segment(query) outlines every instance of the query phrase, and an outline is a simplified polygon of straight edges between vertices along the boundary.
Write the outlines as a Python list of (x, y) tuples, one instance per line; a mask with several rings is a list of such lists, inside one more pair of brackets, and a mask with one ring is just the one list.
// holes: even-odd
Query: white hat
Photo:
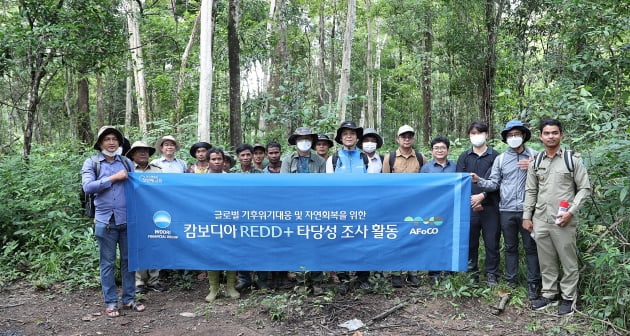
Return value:
[(171, 135), (167, 135), (157, 140), (155, 147), (158, 152), (161, 153), (162, 153), (161, 148), (164, 142), (166, 141), (170, 141), (174, 142), (176, 148), (176, 152), (180, 150), (180, 145), (178, 141), (172, 136)]
[(415, 131), (414, 130), (411, 126), (407, 125), (403, 125), (398, 129), (397, 136), (399, 136), (405, 133), (411, 132), (412, 133), (415, 135)]

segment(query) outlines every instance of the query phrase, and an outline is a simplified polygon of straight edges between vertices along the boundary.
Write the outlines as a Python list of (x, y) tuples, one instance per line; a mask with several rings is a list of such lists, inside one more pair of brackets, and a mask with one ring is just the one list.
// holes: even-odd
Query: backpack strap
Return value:
[(495, 160), (498, 159), (498, 162), (500, 174), (501, 178), (503, 176), (503, 172), (504, 154), (506, 153), (500, 153)]
[(566, 166), (572, 177), (574, 176), (574, 167), (573, 158), (572, 158), (574, 154), (572, 150), (565, 150), (563, 153), (563, 158)]
[(396, 158), (396, 152), (394, 151), (389, 153), (389, 159), (390, 173), (394, 173), (394, 166)]
[(338, 158), (339, 158), (338, 151), (335, 151), (332, 156), (332, 161), (333, 171), (337, 170), (336, 169)]
[(366, 169), (367, 170), (369, 163), (369, 159), (367, 155), (363, 152), (360, 152), (360, 155), (364, 163), (364, 165)]
[(421, 153), (417, 151), (415, 151), (415, 153), (417, 160), (419, 164), (419, 168), (418, 171), (419, 173), (424, 163), (423, 161), (423, 157)]
[(543, 151), (539, 152), (536, 157), (535, 160), (533, 168), (536, 170), (538, 169), (544, 157), (545, 153), (544, 149)]
[(100, 172), (100, 168), (101, 164), (99, 160), (98, 159), (98, 155), (93, 155), (95, 156), (90, 157), (90, 161), (91, 160), (93, 164), (92, 166), (95, 173), (95, 178), (98, 179)]

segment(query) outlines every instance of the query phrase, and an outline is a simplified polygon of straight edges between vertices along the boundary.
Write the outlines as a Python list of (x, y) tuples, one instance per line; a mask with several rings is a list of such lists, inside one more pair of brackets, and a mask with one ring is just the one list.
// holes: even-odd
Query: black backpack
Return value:
[[(84, 209), (84, 214), (86, 217), (93, 218), (95, 217), (95, 207), (94, 202), (95, 194), (86, 194), (81, 185), (79, 194), (79, 198)], [(101, 162), (98, 159), (98, 155), (95, 155), (89, 158), (92, 162), (92, 166), (96, 177), (98, 178), (100, 171)], [(121, 161), (125, 167), (128, 172), (130, 172), (131, 168), (126, 158), (121, 157)]]
[[(389, 159), (390, 173), (394, 173), (394, 166), (396, 158), (396, 153), (395, 151), (389, 153)], [(415, 155), (418, 161), (419, 165), (418, 173), (419, 173), (423, 165), (423, 158), (422, 154), (417, 151), (415, 151)]]
[[(336, 165), (339, 157), (338, 152), (339, 151), (335, 151), (332, 156), (332, 159), (333, 171), (337, 170), (336, 169)], [(364, 163), (366, 170), (367, 170), (369, 162), (368, 156), (365, 153), (361, 152), (360, 151), (360, 155)]]

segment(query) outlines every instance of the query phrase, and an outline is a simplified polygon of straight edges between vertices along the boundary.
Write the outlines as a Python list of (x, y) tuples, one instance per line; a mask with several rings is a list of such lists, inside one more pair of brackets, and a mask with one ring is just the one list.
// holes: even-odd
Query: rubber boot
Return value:
[(213, 302), (216, 298), (218, 296), (219, 288), (220, 271), (208, 271), (209, 289), (210, 291), (208, 295), (206, 296), (205, 301), (208, 302)]
[(226, 271), (226, 294), (232, 299), (239, 299), (240, 297), (240, 293), (235, 289), (236, 279), (236, 271)]

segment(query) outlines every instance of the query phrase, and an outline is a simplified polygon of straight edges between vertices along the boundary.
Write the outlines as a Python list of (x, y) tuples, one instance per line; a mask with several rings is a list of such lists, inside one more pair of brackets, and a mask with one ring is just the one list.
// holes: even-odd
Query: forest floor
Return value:
[[(470, 298), (461, 299), (447, 298), (435, 294), (439, 289), (429, 287), (424, 277), (422, 286), (398, 288), (389, 294), (361, 293), (356, 290), (345, 295), (334, 294), (334, 284), (326, 284), (329, 294), (317, 297), (296, 293), (296, 288), (262, 293), (256, 290), (245, 293), (240, 300), (229, 300), (223, 297), (211, 304), (203, 302), (208, 290), (207, 283), (202, 277), (191, 276), (186, 286), (171, 281), (168, 292), (150, 292), (140, 297), (147, 309), (143, 312), (122, 311), (119, 318), (109, 318), (105, 315), (101, 292), (98, 288), (68, 291), (62, 284), (39, 290), (26, 282), (16, 283), (0, 290), (0, 336), (47, 335), (70, 335), (74, 336), (97, 335), (218, 335), (222, 336), (279, 335), (351, 335), (355, 336), (390, 335), (580, 335), (577, 316), (559, 318), (551, 307), (548, 311), (534, 312), (523, 303), (524, 289), (514, 293), (514, 298), (500, 315), (492, 308), (500, 302), (500, 291), (495, 289), (489, 296), (494, 299)], [(355, 332), (339, 325), (355, 318), (366, 324)]]

